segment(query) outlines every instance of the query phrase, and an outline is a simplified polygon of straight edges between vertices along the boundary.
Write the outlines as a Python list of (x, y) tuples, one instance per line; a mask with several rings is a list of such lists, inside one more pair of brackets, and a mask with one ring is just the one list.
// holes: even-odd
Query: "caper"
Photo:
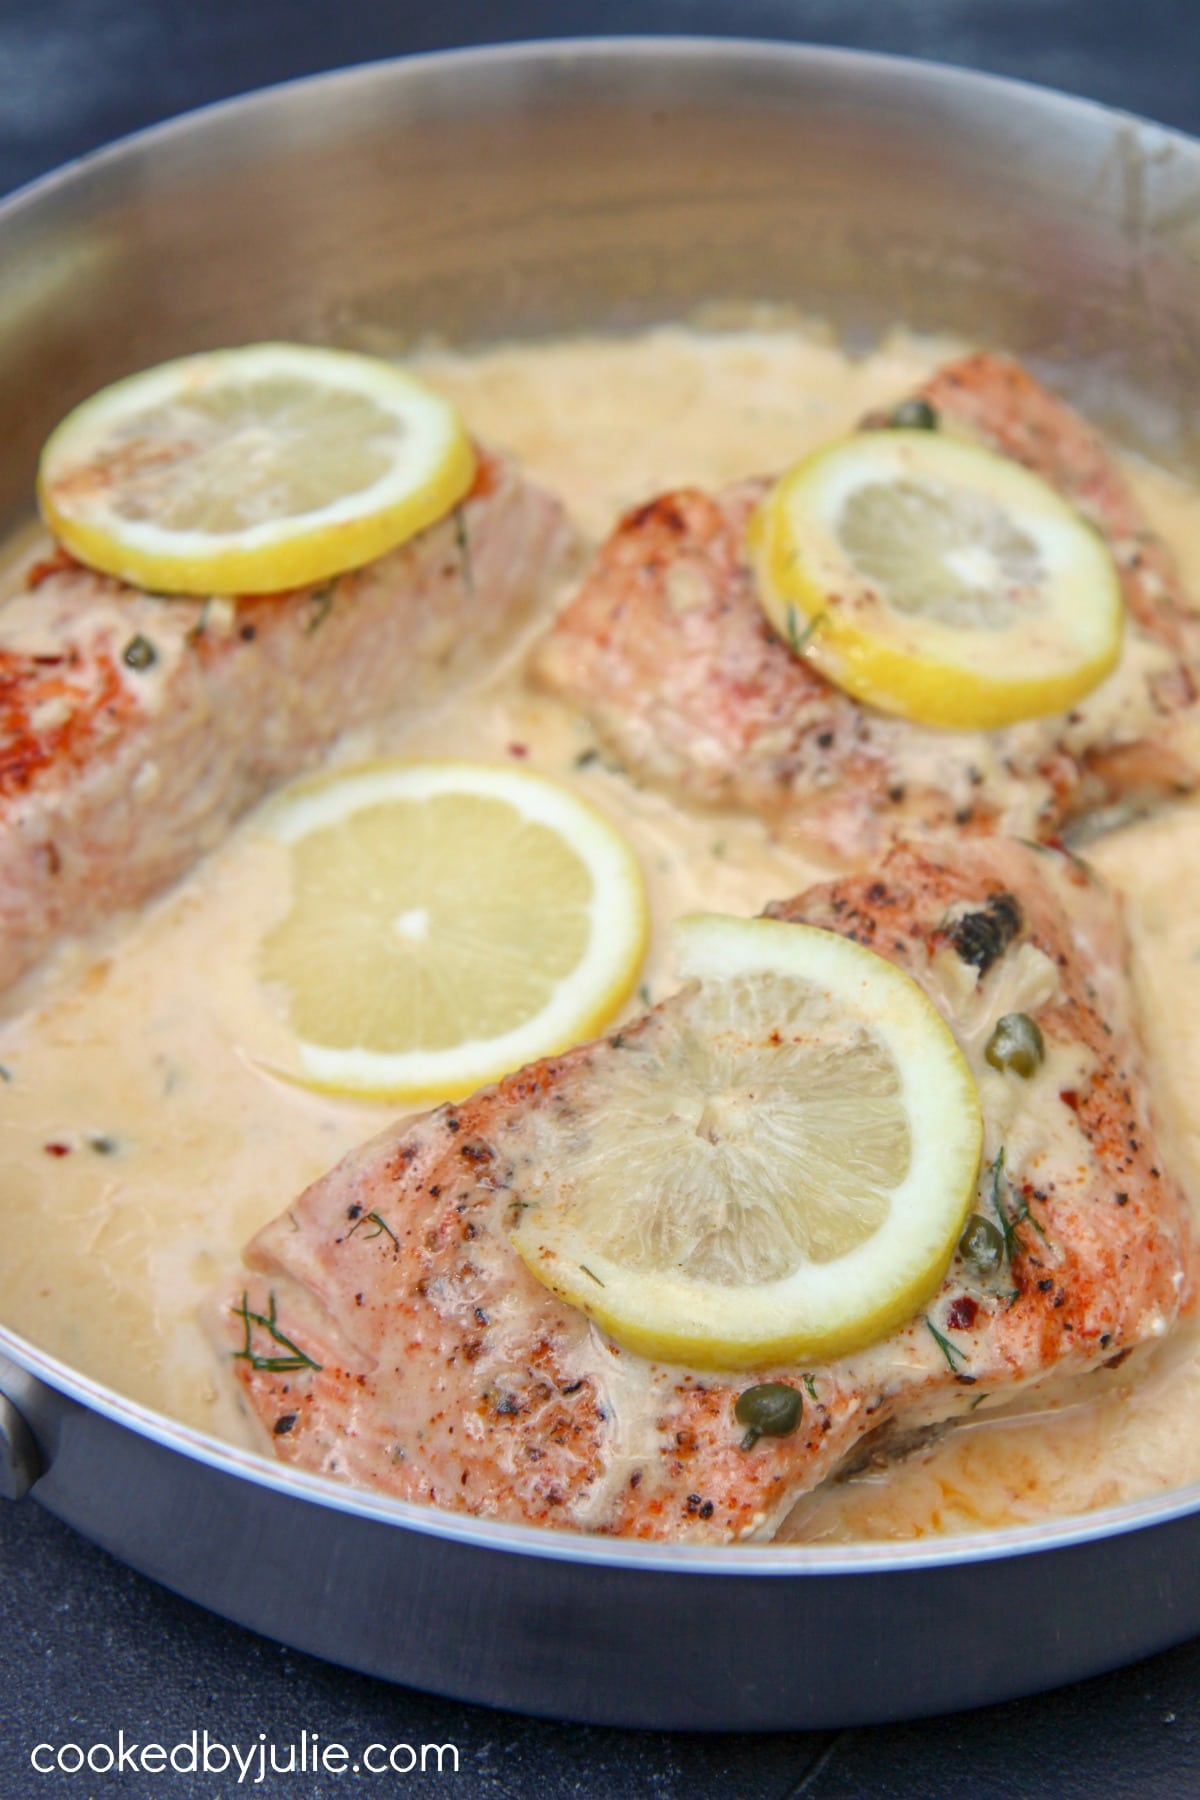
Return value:
[(963, 1261), (980, 1279), (988, 1279), (998, 1272), (1004, 1261), (1005, 1245), (1002, 1233), (989, 1219), (979, 1214), (971, 1214), (959, 1239), (958, 1252)]
[(991, 896), (982, 909), (965, 914), (954, 923), (949, 932), (950, 942), (960, 959), (985, 974), (1003, 954), (1022, 928), (1021, 910), (1014, 896), (1007, 892)]
[(930, 402), (922, 397), (914, 397), (898, 403), (890, 416), (890, 425), (894, 428), (903, 429), (934, 430), (938, 429), (938, 415)]
[(136, 671), (142, 671), (153, 665), (157, 659), (157, 653), (153, 644), (142, 634), (138, 634), (129, 641), (123, 652), (123, 660), (127, 667)]
[(737, 1400), (734, 1410), (736, 1420), (747, 1428), (740, 1447), (747, 1450), (763, 1435), (778, 1437), (787, 1436), (797, 1428), (802, 1415), (802, 1397), (798, 1391), (787, 1383), (771, 1382), (756, 1385), (744, 1391)]
[(1012, 1013), (1001, 1016), (986, 1045), (985, 1058), (991, 1066), (1003, 1072), (1011, 1072), (1023, 1078), (1030, 1078), (1045, 1059), (1045, 1047), (1042, 1032), (1034, 1019), (1023, 1013)]

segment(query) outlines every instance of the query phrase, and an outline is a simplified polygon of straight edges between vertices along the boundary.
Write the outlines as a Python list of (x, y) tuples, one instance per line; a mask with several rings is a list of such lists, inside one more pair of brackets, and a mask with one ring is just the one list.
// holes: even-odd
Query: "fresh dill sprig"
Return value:
[(798, 628), (798, 614), (794, 605), (789, 604), (786, 613), (787, 641), (794, 655), (802, 656), (827, 615), (823, 612), (816, 614), (808, 623), (802, 633)]
[(958, 1374), (960, 1366), (966, 1367), (970, 1359), (946, 1338), (933, 1324), (927, 1316), (923, 1316), (924, 1322), (944, 1356), (951, 1372)]
[(457, 505), (453, 512), (453, 521), (456, 540), (460, 555), (464, 583), (468, 596), (474, 601), (475, 595), (475, 588), (472, 559), (466, 522), (462, 507)]
[(347, 1238), (369, 1223), (375, 1227), (367, 1233), (368, 1239), (374, 1239), (386, 1234), (399, 1251), (400, 1245), (399, 1240), (383, 1218), (376, 1210), (361, 1216), (346, 1234)]
[[(1028, 1197), (1014, 1188), (1004, 1171), (1005, 1152), (1002, 1146), (987, 1171), (991, 1181), (991, 1203), (999, 1223), (1004, 1242), (1006, 1260), (1011, 1265), (1015, 1252), (1025, 1248), (1017, 1228), (1028, 1222), (1044, 1242), (1048, 1242), (1045, 1230), (1031, 1210)], [(1012, 1198), (1012, 1210), (1005, 1204), (1004, 1192)]]
[[(231, 1309), (235, 1316), (242, 1319), (245, 1333), (243, 1348), (233, 1353), (234, 1360), (246, 1360), (255, 1371), (274, 1373), (292, 1372), (307, 1368), (318, 1372), (322, 1367), (278, 1328), (275, 1293), (269, 1295), (268, 1313), (264, 1315), (253, 1311), (249, 1308), (247, 1292), (243, 1292), (241, 1306)], [(287, 1354), (280, 1356), (264, 1356), (253, 1348), (253, 1331), (255, 1326), (262, 1328)]]
[(212, 595), (203, 600), (199, 613), (195, 622), (185, 634), (185, 641), (189, 647), (194, 647), (200, 640), (204, 636), (213, 602)]
[(1013, 1224), (1014, 1228), (1028, 1222), (1044, 1241), (1048, 1242), (1045, 1230), (1031, 1210), (1027, 1196), (1022, 1193), (1018, 1197), (1018, 1201), (1013, 1214)]
[(997, 1218), (1004, 1241), (1006, 1261), (1011, 1264), (1015, 1252), (1020, 1246), (1011, 1218), (1001, 1196), (1001, 1184), (1004, 1180), (1005, 1151), (1003, 1145), (989, 1166), (987, 1172), (991, 1182), (991, 1203)]
[(1023, 837), (1019, 837), (1015, 840), (1042, 855), (1059, 855), (1072, 864), (1087, 880), (1092, 886), (1095, 882), (1095, 872), (1089, 863), (1061, 838), (1056, 838), (1049, 842), (1040, 842)]
[(333, 608), (336, 588), (336, 580), (313, 590), (310, 596), (312, 608), (304, 627), (304, 636), (311, 636), (323, 625)]
[(802, 1379), (811, 1400), (817, 1401), (817, 1394), (814, 1379), (811, 1374), (803, 1374)]

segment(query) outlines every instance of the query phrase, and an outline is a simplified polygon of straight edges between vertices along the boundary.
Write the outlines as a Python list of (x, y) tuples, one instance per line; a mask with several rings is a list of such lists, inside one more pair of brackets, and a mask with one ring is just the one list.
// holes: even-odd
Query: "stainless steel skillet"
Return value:
[[(275, 334), (398, 344), (431, 331), (463, 340), (674, 318), (715, 302), (777, 302), (827, 316), (855, 343), (897, 321), (1011, 349), (1030, 358), (1124, 440), (1185, 467), (1200, 467), (1193, 370), (1200, 330), (1200, 144), (1092, 106), (977, 76), (874, 58), (763, 45), (643, 40), (469, 52), (343, 73), (238, 101), (144, 135), (36, 185), (0, 211), (0, 520), (27, 510), (36, 450), (50, 423), (85, 392), (131, 368), (189, 349)], [(997, 1700), (1112, 1666), (1200, 1631), (1200, 1487), (1078, 1521), (929, 1545), (810, 1549), (670, 1550), (490, 1525), (389, 1502), (293, 1475), (150, 1415), (0, 1330), (0, 1492), (24, 1490), (132, 1564), (214, 1609), (317, 1654), (421, 1687), (525, 1710), (634, 1725), (761, 1728), (883, 1720)]]

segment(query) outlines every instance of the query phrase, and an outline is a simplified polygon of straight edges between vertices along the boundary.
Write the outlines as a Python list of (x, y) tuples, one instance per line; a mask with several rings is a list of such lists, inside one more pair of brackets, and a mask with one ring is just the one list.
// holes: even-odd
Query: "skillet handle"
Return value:
[[(29, 1491), (43, 1472), (44, 1464), (34, 1436), (17, 1407), (0, 1386), (0, 1499), (19, 1500)], [(0, 1383), (9, 1375), (18, 1373), (0, 1357)]]

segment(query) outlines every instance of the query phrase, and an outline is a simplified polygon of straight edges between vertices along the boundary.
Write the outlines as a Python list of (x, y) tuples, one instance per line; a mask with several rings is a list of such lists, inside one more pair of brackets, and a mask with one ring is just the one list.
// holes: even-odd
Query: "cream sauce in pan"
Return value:
[[(0, 1320), (112, 1386), (197, 1427), (252, 1442), (198, 1320), (203, 1301), (253, 1233), (347, 1150), (387, 1122), (389, 1110), (315, 1096), (288, 1079), (297, 1066), (282, 1012), (255, 974), (259, 939), (287, 910), (287, 853), (264, 833), (260, 811), (168, 896), (85, 945), (72, 946), (7, 999), (0, 1040)], [(587, 541), (606, 533), (618, 511), (675, 482), (713, 484), (780, 467), (914, 382), (955, 347), (898, 335), (862, 361), (851, 361), (819, 334), (775, 327), (718, 333), (679, 328), (623, 339), (580, 340), (423, 357), (425, 374), (459, 403), (472, 429), (561, 493)], [(1124, 1371), (1036, 1413), (972, 1423), (885, 1474), (830, 1488), (800, 1503), (787, 1534), (803, 1539), (891, 1538), (1017, 1522), (1117, 1501), (1200, 1476), (1200, 1329), (1189, 1324), (1135, 1376)], [(488, 679), (434, 712), (340, 746), (337, 761), (389, 753), (517, 758), (573, 783), (616, 817), (638, 851), (651, 888), (654, 928), (645, 989), (655, 999), (670, 989), (669, 920), (693, 907), (748, 913), (821, 877), (821, 868), (772, 844), (757, 820), (689, 814), (604, 766), (584, 722), (524, 686), (520, 645)], [(1088, 852), (1128, 899), (1160, 1107), (1184, 1175), (1200, 1186), (1200, 906), (1200, 810), (1184, 809), (1113, 835)], [(1176, 549), (1192, 588), (1200, 588), (1200, 498), (1163, 471), (1135, 464), (1132, 475), (1152, 522)]]

